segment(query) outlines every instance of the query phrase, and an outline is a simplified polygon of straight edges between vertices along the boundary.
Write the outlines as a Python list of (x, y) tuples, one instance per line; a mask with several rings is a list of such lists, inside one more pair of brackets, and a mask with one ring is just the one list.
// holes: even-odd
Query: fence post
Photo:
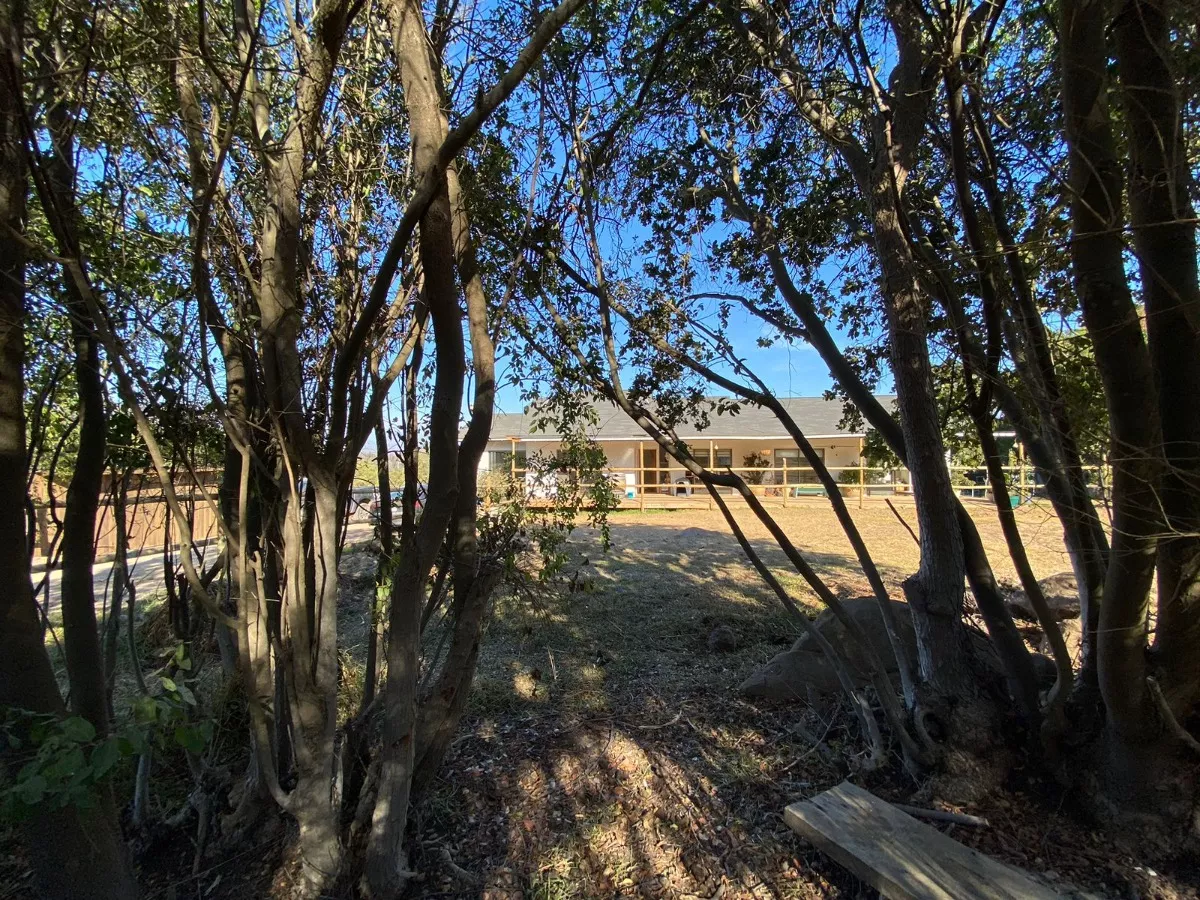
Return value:
[(49, 519), (47, 507), (43, 505), (36, 506), (37, 534), (40, 555), (48, 558), (50, 545), (49, 530)]

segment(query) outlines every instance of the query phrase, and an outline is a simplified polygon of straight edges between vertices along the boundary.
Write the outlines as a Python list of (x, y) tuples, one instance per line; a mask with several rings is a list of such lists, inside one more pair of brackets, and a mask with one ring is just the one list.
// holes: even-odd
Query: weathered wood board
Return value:
[(806, 801), (789, 805), (785, 810), (785, 821), (790, 828), (890, 900), (1052, 900), (1061, 896), (1012, 866), (996, 861), (962, 844), (847, 781)]

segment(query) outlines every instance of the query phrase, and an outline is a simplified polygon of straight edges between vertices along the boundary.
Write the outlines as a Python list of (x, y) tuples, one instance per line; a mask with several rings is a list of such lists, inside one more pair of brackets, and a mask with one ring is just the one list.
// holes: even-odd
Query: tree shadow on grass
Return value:
[[(610, 897), (762, 898), (873, 897), (878, 895), (784, 827), (782, 809), (842, 781), (861, 746), (852, 717), (836, 710), (824, 717), (804, 703), (747, 702), (736, 694), (741, 680), (797, 637), (799, 630), (757, 578), (730, 534), (663, 515), (663, 525), (621, 521), (614, 526), (614, 548), (604, 555), (587, 534), (573, 543), (580, 560), (588, 559), (584, 589), (532, 608), (500, 599), (488, 632), (468, 718), (432, 793), (416, 813), (423, 844), (414, 862), (427, 876), (417, 893), (422, 896), (570, 899)], [(1027, 869), (1069, 871), (1076, 882), (1102, 894), (1147, 895), (1146, 866), (1084, 825), (1057, 815), (1043, 786), (1017, 782), (973, 811), (1001, 825), (956, 836), (960, 841)], [(805, 551), (805, 556), (842, 597), (865, 595), (855, 561), (846, 553)], [(816, 614), (819, 604), (768, 539), (752, 535), (755, 544), (799, 602)], [(905, 782), (896, 768), (867, 780), (877, 794), (906, 802), (916, 786)], [(734, 652), (709, 652), (705, 640), (715, 625), (731, 625), (740, 639)], [(832, 751), (826, 759), (792, 729), (799, 721)], [(894, 588), (906, 573), (884, 569), (884, 580)], [(827, 546), (841, 547), (839, 534)]]
[[(604, 555), (589, 535), (574, 543), (589, 576), (580, 590), (535, 609), (500, 600), (485, 642), (469, 717), (436, 786), (418, 814), (424, 852), (416, 863), (430, 868), (421, 896), (535, 897), (550, 900), (592, 897), (857, 897), (875, 894), (792, 835), (782, 823), (782, 806), (835, 784), (845, 775), (789, 729), (802, 718), (833, 746), (852, 741), (846, 716), (823, 719), (801, 705), (749, 703), (736, 696), (737, 685), (756, 667), (792, 642), (799, 632), (749, 566), (731, 535), (708, 529), (622, 523), (614, 526), (614, 548)], [(757, 541), (799, 602), (817, 605), (779, 552)], [(738, 635), (738, 647), (730, 653), (710, 653), (705, 642), (715, 625), (730, 625)], [(807, 555), (824, 572), (854, 564), (837, 555)], [(445, 860), (473, 875), (461, 878)]]

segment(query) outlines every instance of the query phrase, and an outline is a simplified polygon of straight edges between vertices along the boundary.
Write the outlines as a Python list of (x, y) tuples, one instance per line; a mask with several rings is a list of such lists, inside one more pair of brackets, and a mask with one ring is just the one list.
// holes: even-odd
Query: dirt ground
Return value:
[[(964, 811), (990, 819), (989, 828), (950, 827), (955, 838), (1028, 870), (1068, 896), (1194, 898), (1200, 871), (1186, 862), (1132, 857), (1129, 851), (1080, 823), (1063, 789), (1015, 773), (1011, 788), (979, 805), (962, 808), (895, 774), (862, 780), (845, 767), (843, 749), (853, 752), (849, 718), (842, 712), (825, 719), (803, 706), (744, 701), (735, 688), (752, 670), (793, 641), (797, 633), (749, 567), (717, 511), (677, 510), (613, 515), (612, 548), (604, 554), (592, 534), (576, 535), (581, 590), (536, 609), (501, 601), (487, 633), (469, 719), (418, 822), (423, 843), (413, 865), (424, 875), (415, 896), (558, 899), (603, 897), (744, 898), (872, 897), (877, 895), (788, 831), (780, 817), (785, 804), (813, 795), (848, 776), (889, 799)], [(780, 523), (840, 595), (862, 595), (866, 586), (831, 512), (816, 503), (775, 512)], [(917, 546), (885, 505), (872, 504), (852, 512), (891, 589), (917, 566)], [(1045, 511), (1031, 505), (1018, 512), (1038, 577), (1067, 570), (1057, 523)], [(799, 600), (816, 603), (744, 510), (746, 530)], [(999, 577), (1013, 579), (993, 517), (983, 505), (974, 511)], [(736, 651), (709, 653), (706, 638), (716, 625), (730, 625), (739, 636)], [(899, 508), (915, 528), (913, 508)]]
[[(590, 898), (866, 898), (878, 895), (791, 833), (782, 822), (783, 807), (850, 778), (890, 800), (966, 812), (989, 819), (989, 828), (949, 827), (954, 838), (1033, 873), (1067, 897), (1198, 898), (1200, 861), (1168, 857), (1140, 838), (1137, 851), (1087, 825), (1064, 788), (1017, 770), (1004, 790), (966, 807), (906, 779), (899, 765), (871, 778), (855, 774), (856, 726), (845, 711), (817, 712), (803, 704), (744, 701), (736, 688), (747, 675), (794, 640), (798, 632), (754, 573), (716, 510), (614, 513), (611, 548), (604, 552), (594, 531), (579, 530), (570, 541), (575, 589), (532, 603), (500, 597), (487, 629), (468, 715), (431, 794), (415, 813), (412, 897), (559, 900)], [(155, 851), (141, 873), (146, 898), (289, 897), (288, 835), (277, 830), (192, 872), (194, 849), (185, 833)], [(836, 593), (850, 598), (868, 592), (847, 543), (827, 505), (816, 499), (773, 514)], [(356, 549), (343, 557), (343, 594), (339, 602), (344, 715), (355, 708), (367, 635), (366, 600), (373, 591), (374, 555)], [(917, 544), (884, 504), (870, 502), (854, 516), (893, 596), (918, 563)], [(1032, 504), (1017, 511), (1035, 571), (1042, 578), (1068, 569), (1057, 523), (1050, 513)], [(749, 536), (797, 601), (816, 611), (816, 599), (744, 507), (738, 514)], [(1015, 580), (989, 507), (971, 507), (1000, 579)], [(17, 859), (0, 861), (0, 899), (30, 897), (27, 868)], [(718, 624), (734, 629), (738, 646), (725, 654), (709, 652), (706, 638)], [(897, 508), (915, 529), (912, 503)]]

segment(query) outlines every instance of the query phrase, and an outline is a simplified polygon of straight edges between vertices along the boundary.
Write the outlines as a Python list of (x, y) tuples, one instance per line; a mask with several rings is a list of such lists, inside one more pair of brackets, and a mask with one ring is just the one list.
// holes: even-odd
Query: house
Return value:
[[(675, 429), (699, 463), (720, 471), (728, 467), (741, 474), (749, 484), (766, 486), (758, 493), (780, 496), (819, 492), (815, 473), (809, 468), (797, 446), (772, 411), (743, 403), (736, 414), (709, 412), (709, 426), (702, 430), (688, 423)], [(606, 455), (608, 468), (619, 492), (629, 501), (651, 495), (690, 495), (704, 490), (632, 420), (610, 402), (595, 401), (596, 424), (587, 430)], [(793, 397), (780, 400), (836, 478), (857, 483), (862, 477), (864, 432), (842, 427), (843, 402), (816, 397)], [(535, 416), (525, 413), (496, 415), (481, 470), (523, 477), (534, 454), (552, 455), (561, 443), (561, 435), (533, 428)], [(891, 406), (893, 396), (879, 398)], [(782, 492), (784, 484), (795, 486)]]

